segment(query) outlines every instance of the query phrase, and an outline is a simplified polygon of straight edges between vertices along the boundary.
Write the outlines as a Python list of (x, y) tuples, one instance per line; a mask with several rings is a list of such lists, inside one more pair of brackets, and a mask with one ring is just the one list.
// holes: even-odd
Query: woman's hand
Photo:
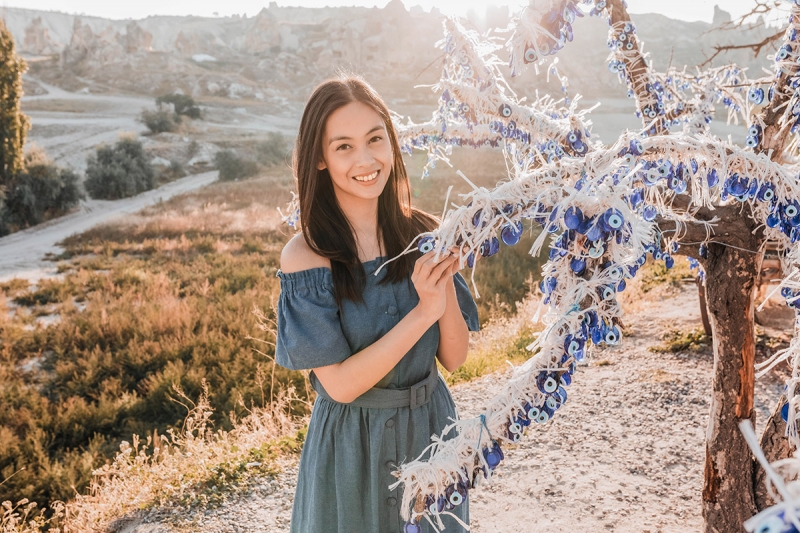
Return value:
[(435, 251), (431, 251), (419, 258), (416, 262), (411, 278), (420, 300), (418, 306), (433, 323), (439, 320), (445, 312), (446, 306), (446, 289), (458, 267), (457, 256), (450, 253), (446, 255), (441, 255), (437, 261)]

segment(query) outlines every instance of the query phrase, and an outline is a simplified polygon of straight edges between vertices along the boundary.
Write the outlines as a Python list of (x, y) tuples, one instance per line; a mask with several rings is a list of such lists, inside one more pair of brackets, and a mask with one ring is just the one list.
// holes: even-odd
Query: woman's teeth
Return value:
[(354, 176), (354, 179), (364, 182), (371, 181), (377, 177), (378, 173), (378, 171), (376, 171), (372, 173), (367, 175), (358, 176)]

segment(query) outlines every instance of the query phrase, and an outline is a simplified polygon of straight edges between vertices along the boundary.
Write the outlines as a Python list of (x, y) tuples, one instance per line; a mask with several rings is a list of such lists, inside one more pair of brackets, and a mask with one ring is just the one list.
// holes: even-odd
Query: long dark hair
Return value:
[[(301, 229), (306, 243), (317, 254), (330, 260), (336, 300), (340, 307), (344, 299), (361, 302), (365, 279), (365, 271), (359, 259), (353, 229), (339, 206), (328, 169), (318, 170), (317, 165), (322, 159), (323, 136), (328, 117), (336, 110), (352, 102), (360, 102), (374, 109), (383, 120), (393, 153), (392, 169), (387, 183), (379, 198), (378, 207), (378, 238), (384, 253), (390, 257), (398, 256), (417, 234), (431, 230), (436, 224), (435, 218), (411, 206), (410, 186), (398, 141), (387, 106), (374, 89), (361, 77), (354, 75), (341, 75), (337, 78), (327, 80), (316, 87), (305, 106), (293, 154), (293, 166), (299, 197)], [(382, 283), (398, 282), (409, 277), (419, 253), (411, 253), (401, 257), (389, 264)]]

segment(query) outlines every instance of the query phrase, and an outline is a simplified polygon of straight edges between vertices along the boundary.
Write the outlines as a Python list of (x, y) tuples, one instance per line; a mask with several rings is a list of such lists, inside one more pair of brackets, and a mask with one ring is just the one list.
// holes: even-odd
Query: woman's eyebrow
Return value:
[[(352, 137), (344, 136), (338, 136), (333, 138), (329, 141), (329, 145), (330, 144), (334, 142), (342, 140), (350, 140), (351, 138)], [(382, 130), (384, 126), (382, 125), (376, 125), (364, 135), (367, 136), (374, 132), (378, 130)]]

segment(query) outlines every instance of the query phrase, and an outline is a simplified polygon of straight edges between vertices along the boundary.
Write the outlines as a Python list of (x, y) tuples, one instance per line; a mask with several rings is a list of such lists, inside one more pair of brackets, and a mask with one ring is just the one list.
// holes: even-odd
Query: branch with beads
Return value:
[[(402, 512), (411, 532), (424, 519), (440, 526), (439, 516), (464, 499), (469, 489), (489, 477), (503, 458), (503, 444), (517, 442), (531, 423), (545, 423), (565, 403), (576, 363), (583, 360), (589, 344), (617, 344), (621, 337), (619, 323), (622, 312), (615, 298), (649, 254), (670, 266), (688, 227), (703, 227), (706, 241), (713, 241), (715, 219), (703, 220), (694, 216), (702, 209), (711, 214), (720, 203), (748, 206), (744, 212), (766, 225), (769, 235), (789, 248), (800, 233), (800, 205), (797, 200), (800, 188), (788, 170), (768, 157), (707, 136), (679, 134), (641, 139), (624, 136), (611, 148), (590, 153), (583, 160), (565, 159), (523, 173), (493, 190), (477, 189), (465, 197), (465, 204), (449, 211), (438, 230), (421, 236), (416, 244), (421, 251), (444, 250), (456, 245), (467, 249), (462, 259), (469, 267), (477, 253), (489, 257), (499, 250), (498, 232), (506, 244), (514, 245), (523, 231), (522, 220), (532, 219), (544, 228), (531, 253), (551, 235), (550, 260), (543, 268), (544, 278), (540, 286), (550, 311), (543, 317), (547, 326), (531, 348), (536, 354), (516, 371), (501, 393), (491, 400), (482, 417), (453, 423), (426, 451), (427, 460), (404, 464), (396, 473), (404, 489)], [(783, 356), (797, 358), (800, 353), (796, 342)], [(798, 261), (788, 266), (796, 273)], [(800, 279), (800, 274), (792, 274), (787, 279)], [(800, 259), (798, 252), (788, 259)]]

